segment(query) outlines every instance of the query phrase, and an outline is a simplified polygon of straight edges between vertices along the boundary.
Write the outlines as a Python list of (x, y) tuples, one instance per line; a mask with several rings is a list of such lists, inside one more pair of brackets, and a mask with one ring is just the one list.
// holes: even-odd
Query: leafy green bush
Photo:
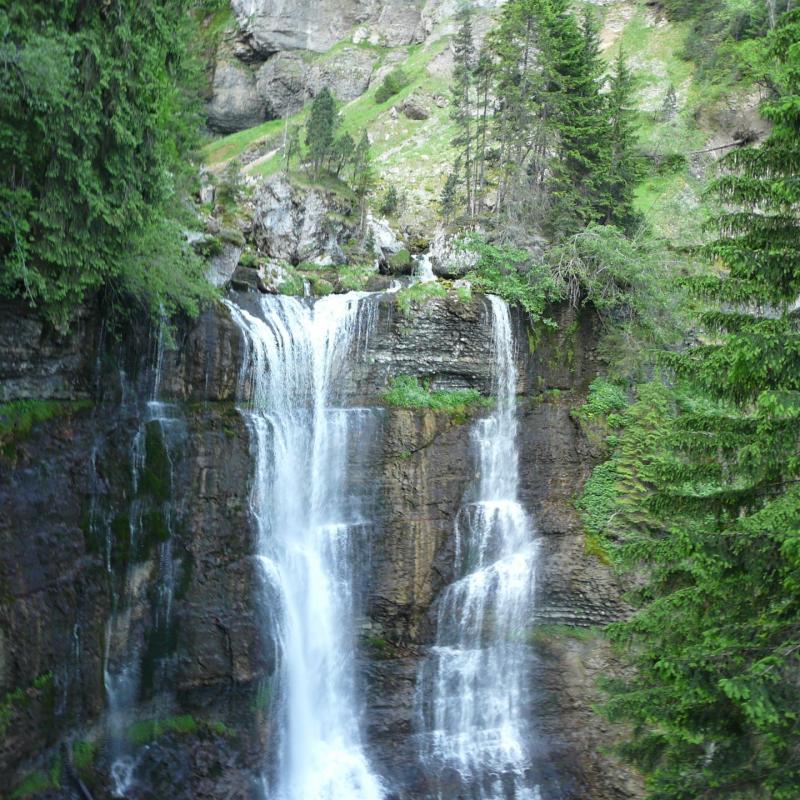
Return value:
[(438, 411), (445, 411), (456, 414), (463, 413), (471, 408), (490, 405), (491, 401), (483, 396), (476, 389), (444, 390), (431, 390), (428, 385), (420, 383), (416, 377), (405, 375), (399, 375), (392, 380), (389, 388), (381, 397), (388, 406), (413, 409), (430, 409)]
[(558, 297), (558, 287), (546, 265), (536, 260), (525, 250), (488, 243), (484, 238), (477, 234), (471, 234), (463, 239), (461, 244), (464, 250), (477, 256), (477, 262), (467, 277), (476, 289), (499, 296), (510, 304), (521, 306), (533, 319), (548, 322), (542, 318), (547, 303)]
[(375, 94), (375, 102), (379, 104), (383, 103), (399, 92), (403, 88), (410, 82), (408, 77), (401, 67), (397, 67), (385, 77)]
[(399, 210), (400, 204), (400, 197), (395, 185), (389, 185), (379, 205), (379, 212), (385, 216), (390, 216), (394, 214)]

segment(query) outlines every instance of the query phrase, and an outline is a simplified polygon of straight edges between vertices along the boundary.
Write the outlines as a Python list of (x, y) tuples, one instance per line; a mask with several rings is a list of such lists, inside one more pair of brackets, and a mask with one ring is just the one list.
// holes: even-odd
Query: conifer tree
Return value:
[(443, 219), (446, 224), (450, 221), (455, 210), (457, 199), (458, 178), (455, 172), (451, 172), (448, 176), (443, 187), (440, 199), (440, 206)]
[(633, 194), (639, 171), (636, 147), (635, 113), (633, 109), (633, 78), (620, 48), (609, 81), (607, 100), (610, 128), (610, 162), (608, 170), (606, 191), (604, 193), (609, 202), (605, 211), (605, 224), (612, 224), (629, 232), (636, 222), (636, 217), (633, 210)]
[(631, 643), (638, 673), (625, 685), (616, 687), (608, 707), (612, 715), (633, 722), (634, 734), (626, 753), (646, 770), (651, 800), (746, 799), (792, 800), (800, 795), (800, 448), (800, 323), (794, 309), (800, 288), (800, 9), (783, 15), (771, 37), (775, 65), (770, 78), (781, 93), (762, 109), (774, 128), (762, 147), (737, 150), (723, 160), (724, 173), (710, 188), (724, 208), (714, 221), (718, 237), (703, 249), (718, 266), (714, 276), (694, 282), (694, 287), (715, 308), (704, 315), (705, 343), (665, 359), (689, 389), (668, 437), (651, 454), (652, 510), (659, 520), (624, 541), (622, 552), (630, 565), (643, 564), (652, 578), (641, 594), (643, 607), (631, 621), (615, 627), (617, 640)]
[(451, 115), (459, 131), (451, 143), (456, 147), (463, 167), (467, 210), (468, 215), (474, 214), (474, 169), (473, 154), (474, 140), (473, 120), (475, 109), (473, 94), (475, 49), (474, 48), (471, 13), (468, 7), (462, 14), (461, 24), (453, 42), (454, 61)]
[(313, 100), (306, 125), (306, 144), (311, 162), (312, 173), (315, 179), (318, 178), (325, 163), (331, 154), (340, 122), (340, 117), (337, 111), (335, 99), (326, 86)]
[(553, 162), (549, 188), (551, 207), (547, 223), (548, 232), (556, 239), (573, 234), (592, 222), (599, 220), (609, 201), (606, 193), (610, 160), (610, 135), (606, 106), (600, 91), (601, 69), (597, 32), (594, 21), (587, 11), (580, 28), (562, 0), (553, 0), (553, 6), (558, 12), (553, 18), (551, 31), (552, 45), (548, 50), (548, 56), (553, 59), (552, 66), (557, 95), (556, 124), (558, 135), (558, 153)]
[(373, 164), (369, 137), (366, 129), (364, 129), (355, 150), (352, 161), (353, 169), (353, 189), (359, 201), (360, 215), (360, 228), (363, 236), (366, 222), (367, 206), (367, 198), (369, 193), (375, 186), (376, 178)]

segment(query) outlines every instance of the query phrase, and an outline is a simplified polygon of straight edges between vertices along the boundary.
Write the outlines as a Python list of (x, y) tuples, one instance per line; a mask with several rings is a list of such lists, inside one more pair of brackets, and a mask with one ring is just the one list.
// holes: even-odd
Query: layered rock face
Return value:
[[(215, 131), (226, 133), (252, 126), (266, 119), (279, 118), (296, 112), (325, 86), (340, 100), (346, 103), (363, 94), (374, 80), (381, 79), (387, 70), (378, 51), (382, 48), (396, 48), (424, 42), (442, 22), (455, 18), (460, 5), (452, 0), (298, 0), (230, 0), (236, 22), (223, 38), (216, 55), (208, 113), (209, 126)], [(472, 5), (490, 9), (501, 4), (502, 0), (482, 0)]]
[[(268, 712), (277, 652), (267, 637), (257, 569), (249, 496), (254, 467), (248, 430), (235, 406), (244, 342), (222, 305), (179, 334), (172, 347), (157, 348), (158, 337), (137, 332), (138, 354), (115, 340), (91, 312), (70, 338), (58, 339), (17, 309), (7, 308), (9, 356), (0, 359), (6, 399), (54, 397), (90, 401), (38, 426), (3, 449), (0, 474), (0, 546), (4, 555), (0, 604), (0, 693), (13, 695), (0, 757), (0, 782), (12, 787), (33, 770), (50, 770), (63, 743), (82, 739), (104, 743), (82, 775), (96, 798), (110, 796), (110, 764), (128, 751), (136, 760), (137, 797), (255, 797), (258, 775), (275, 739)], [(592, 712), (595, 675), (614, 666), (597, 639), (548, 633), (547, 623), (584, 627), (603, 623), (623, 613), (619, 589), (606, 568), (587, 552), (571, 501), (591, 468), (593, 453), (568, 411), (597, 372), (594, 321), (567, 309), (554, 309), (560, 330), (537, 337), (521, 315), (515, 316), (520, 430), (521, 494), (542, 535), (538, 612), (530, 627), (541, 647), (535, 676), (542, 769), (555, 776), (563, 798), (635, 798), (638, 784), (601, 752), (613, 735)], [(375, 533), (365, 587), (359, 654), (368, 753), (396, 799), (425, 797), (426, 779), (418, 765), (413, 698), (419, 661), (435, 638), (436, 601), (453, 576), (454, 522), (465, 493), (475, 478), (469, 420), (430, 411), (384, 409), (376, 433), (380, 444), (351, 469), (351, 479), (375, 489)], [(390, 376), (413, 374), (439, 388), (491, 388), (491, 334), (485, 300), (434, 299), (411, 315), (402, 314), (392, 294), (373, 300), (374, 320), (366, 350), (340, 378), (353, 405), (378, 406)], [(126, 705), (113, 690), (128, 664), (136, 680), (134, 695)], [(66, 765), (54, 797), (70, 797), (76, 786)], [(163, 721), (141, 745), (141, 724), (157, 718)], [(253, 292), (236, 297), (244, 309), (259, 301)], [(68, 747), (61, 752), (64, 765), (73, 763)], [(32, 332), (24, 341), (14, 335), (14, 329)]]

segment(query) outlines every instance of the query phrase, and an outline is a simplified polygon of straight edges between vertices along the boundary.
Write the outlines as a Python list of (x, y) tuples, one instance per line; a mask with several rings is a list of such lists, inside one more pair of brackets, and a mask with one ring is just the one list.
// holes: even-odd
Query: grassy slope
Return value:
[[(693, 65), (679, 57), (688, 31), (687, 25), (668, 23), (642, 0), (618, 0), (603, 6), (591, 4), (602, 25), (601, 38), (605, 56), (611, 60), (621, 45), (636, 78), (642, 152), (664, 159), (680, 154), (687, 161), (674, 169), (653, 169), (642, 181), (636, 192), (636, 206), (657, 234), (676, 243), (697, 240), (705, 213), (700, 193), (711, 157), (692, 156), (718, 134), (708, 120), (712, 115), (698, 112), (723, 104), (734, 94), (745, 95), (746, 88), (712, 87), (695, 82)], [(377, 82), (362, 96), (342, 107), (343, 129), (356, 137), (365, 126), (369, 130), (379, 176), (378, 195), (389, 182), (407, 194), (407, 206), (398, 224), (431, 227), (436, 219), (436, 208), (441, 188), (455, 155), (450, 144), (454, 132), (448, 109), (429, 101), (430, 118), (419, 122), (391, 111), (413, 92), (449, 97), (447, 71), (435, 68), (445, 58), (450, 38), (442, 34), (427, 45), (380, 50), (384, 64), (401, 64), (411, 81), (402, 91), (382, 104), (374, 103)], [(266, 176), (280, 169), (284, 120), (274, 120), (214, 141), (203, 150), (206, 161), (213, 169), (253, 148), (259, 157), (245, 169), (252, 174)], [(679, 112), (673, 121), (663, 122), (659, 114), (669, 85), (676, 87)], [(303, 123), (305, 110), (293, 116), (289, 122)], [(341, 43), (320, 58), (328, 58), (347, 43)]]

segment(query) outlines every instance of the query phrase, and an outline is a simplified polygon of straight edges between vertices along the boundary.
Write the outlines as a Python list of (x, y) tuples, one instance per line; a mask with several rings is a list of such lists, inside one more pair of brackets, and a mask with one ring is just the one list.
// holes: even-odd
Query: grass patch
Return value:
[(14, 790), (9, 796), (9, 800), (22, 800), (52, 789), (61, 789), (61, 782), (60, 784), (62, 764), (60, 756), (53, 763), (49, 771), (37, 770), (26, 777)]
[(416, 377), (405, 375), (399, 375), (392, 380), (389, 389), (382, 395), (382, 399), (389, 407), (412, 409), (428, 409), (447, 412), (457, 417), (464, 416), (473, 408), (491, 406), (491, 399), (483, 396), (476, 389), (442, 390), (431, 390), (428, 385), (420, 383)]
[(3, 447), (28, 435), (35, 425), (58, 417), (67, 416), (90, 405), (89, 401), (28, 400), (27, 400), (21, 400), (0, 404), (0, 447)]
[(447, 297), (447, 291), (439, 282), (427, 282), (425, 283), (417, 283), (402, 289), (396, 293), (395, 298), (396, 303), (399, 309), (404, 316), (410, 316), (414, 309), (426, 304), (434, 299)]
[(159, 719), (142, 720), (133, 724), (128, 731), (128, 739), (133, 746), (141, 746), (155, 740), (160, 736), (167, 733), (188, 734), (193, 734), (198, 731), (199, 725), (196, 719), (190, 714)]
[(97, 743), (85, 740), (80, 740), (72, 743), (72, 757), (74, 765), (79, 774), (83, 774), (87, 772), (93, 763), (97, 750)]
[(36, 677), (28, 688), (20, 687), (13, 691), (6, 694), (0, 704), (0, 739), (4, 736), (16, 711), (29, 703), (31, 699), (40, 696), (43, 691), (52, 688), (53, 677), (51, 672), (46, 672)]

